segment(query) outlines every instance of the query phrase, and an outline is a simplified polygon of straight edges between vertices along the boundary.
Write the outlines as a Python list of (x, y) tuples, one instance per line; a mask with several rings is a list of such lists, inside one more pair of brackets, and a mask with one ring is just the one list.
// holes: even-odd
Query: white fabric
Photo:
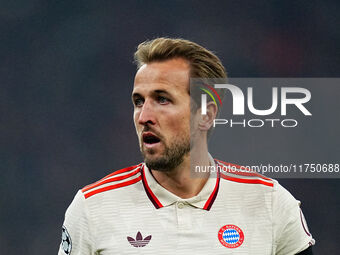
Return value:
[[(288, 255), (297, 253), (305, 249), (314, 242), (313, 238), (306, 233), (301, 221), (299, 202), (276, 181), (271, 180), (273, 187), (261, 184), (245, 183), (223, 179), (210, 178), (200, 193), (195, 197), (188, 199), (182, 199), (169, 192), (157, 183), (148, 169), (144, 164), (139, 167), (141, 171), (126, 179), (114, 181), (97, 186), (90, 191), (96, 190), (112, 185), (123, 184), (130, 180), (139, 180), (132, 184), (97, 193), (85, 199), (85, 195), (90, 192), (79, 191), (67, 211), (64, 224), (72, 240), (72, 255), (144, 254), (229, 254)], [(228, 248), (222, 245), (218, 238), (218, 232), (224, 225), (234, 225), (241, 229), (244, 235), (244, 242), (238, 248)], [(157, 209), (148, 196), (142, 178), (144, 173), (147, 184), (162, 206)], [(128, 236), (135, 240), (138, 232), (142, 235), (142, 242), (145, 247), (134, 247), (128, 240)], [(203, 209), (215, 189), (218, 184), (217, 195), (209, 210)], [(117, 175), (122, 177), (134, 171), (130, 170)], [(58, 255), (65, 255), (61, 245)], [(143, 239), (151, 234), (150, 241)]]

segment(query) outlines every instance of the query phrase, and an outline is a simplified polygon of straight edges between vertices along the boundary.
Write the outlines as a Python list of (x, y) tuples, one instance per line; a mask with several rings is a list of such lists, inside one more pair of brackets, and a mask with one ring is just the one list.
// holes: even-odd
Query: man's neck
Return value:
[[(195, 165), (202, 166), (210, 166), (210, 160), (207, 150), (203, 153), (195, 153), (191, 152), (189, 155), (184, 156), (184, 160), (179, 166), (174, 169), (170, 171), (161, 171), (151, 170), (151, 172), (158, 183), (167, 190), (175, 195), (184, 199), (193, 197), (197, 195), (202, 189), (207, 181), (209, 177), (208, 171), (205, 175), (200, 176), (200, 178), (194, 177), (191, 171), (191, 166)], [(195, 155), (195, 158), (192, 158), (192, 162), (190, 162), (190, 154), (191, 156)]]

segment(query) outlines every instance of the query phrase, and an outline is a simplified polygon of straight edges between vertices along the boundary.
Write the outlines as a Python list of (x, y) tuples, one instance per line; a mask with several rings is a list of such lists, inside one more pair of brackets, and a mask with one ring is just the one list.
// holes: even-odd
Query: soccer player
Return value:
[(208, 151), (207, 138), (218, 110), (214, 103), (208, 102), (206, 106), (206, 114), (202, 115), (199, 105), (190, 100), (189, 82), (191, 77), (210, 78), (226, 78), (226, 71), (216, 55), (196, 43), (182, 39), (158, 38), (139, 45), (134, 57), (138, 66), (132, 94), (132, 100), (134, 107), (134, 122), (144, 162), (116, 171), (100, 180), (79, 190), (73, 201), (66, 212), (59, 255), (123, 254), (248, 254), (269, 255), (312, 254), (312, 247), (314, 240), (309, 232), (297, 200), (276, 181), (254, 173), (238, 171), (234, 172), (223, 171), (207, 172), (199, 178), (193, 178), (190, 165), (213, 166), (217, 169), (226, 169), (230, 164), (212, 158)]

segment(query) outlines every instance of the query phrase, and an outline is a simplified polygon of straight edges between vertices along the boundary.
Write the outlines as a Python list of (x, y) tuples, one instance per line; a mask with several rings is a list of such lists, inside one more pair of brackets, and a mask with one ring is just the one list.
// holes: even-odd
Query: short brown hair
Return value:
[(142, 65), (157, 61), (163, 61), (178, 57), (186, 59), (190, 63), (191, 71), (191, 78), (226, 78), (226, 71), (219, 58), (214, 53), (199, 45), (191, 41), (179, 38), (166, 38), (162, 37), (140, 43), (134, 55), (134, 57), (138, 70)]

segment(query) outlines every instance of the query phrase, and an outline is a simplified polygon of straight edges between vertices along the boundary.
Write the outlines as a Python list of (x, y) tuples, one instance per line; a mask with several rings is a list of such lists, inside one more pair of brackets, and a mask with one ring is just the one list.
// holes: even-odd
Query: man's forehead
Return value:
[(183, 88), (187, 89), (189, 84), (190, 67), (187, 61), (180, 59), (173, 59), (169, 60), (160, 62), (153, 62), (148, 64), (144, 64), (137, 72), (135, 78), (134, 84), (134, 88), (145, 87), (146, 84), (150, 88), (158, 85), (167, 87), (168, 86), (175, 87), (179, 89)]

